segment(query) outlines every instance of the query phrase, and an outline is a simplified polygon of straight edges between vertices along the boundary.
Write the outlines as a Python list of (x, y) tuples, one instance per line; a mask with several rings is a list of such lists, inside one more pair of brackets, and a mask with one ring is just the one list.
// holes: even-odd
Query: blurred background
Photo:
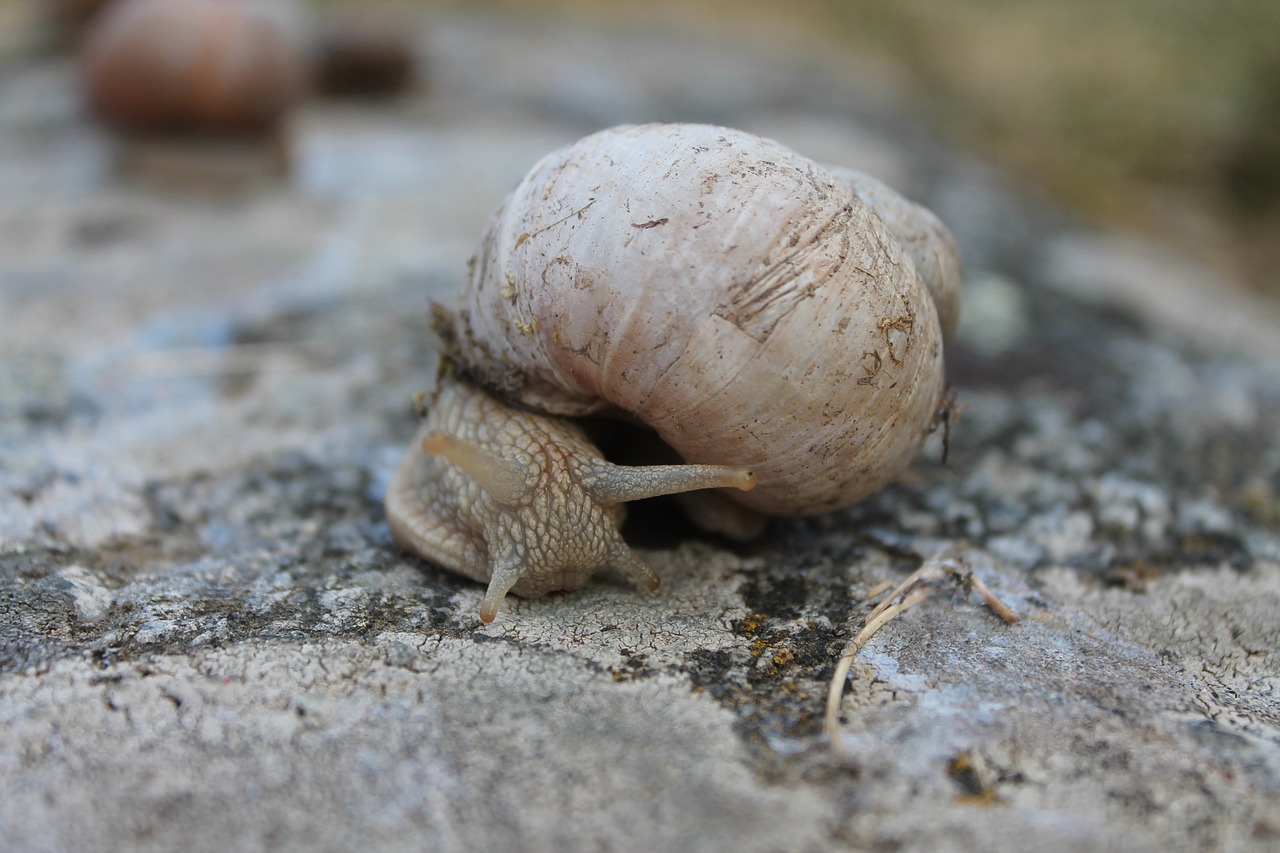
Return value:
[[(401, 36), (446, 16), (500, 16), (535, 40), (564, 27), (679, 34), (773, 61), (819, 61), (889, 100), (905, 101), (944, 138), (1018, 177), (1101, 229), (1130, 232), (1174, 243), (1201, 263), (1274, 298), (1280, 298), (1280, 4), (1271, 0), (888, 0), (651, 0), (643, 3), (597, 0), (401, 0), (396, 2), (315, 1), (301, 4), (314, 28), (334, 19), (392, 21)], [(112, 0), (0, 0), (0, 55), (5, 63), (20, 62), (34, 54), (77, 50), (85, 27)], [(423, 67), (414, 73), (430, 87), (432, 58), (409, 41)]]
[[(702, 0), (635, 4), (563, 0), (545, 7), (554, 15), (595, 17), (602, 25), (670, 27), (735, 37), (772, 50), (807, 54), (846, 55), (918, 103), (941, 132), (1050, 192), (1070, 207), (1106, 226), (1161, 234), (1246, 281), (1280, 295), (1280, 4), (1269, 0), (961, 0), (792, 0)], [(528, 6), (515, 1), (480, 4), (509, 11)]]
[(613, 27), (667, 28), (738, 41), (764, 52), (847, 59), (851, 71), (915, 102), (942, 134), (992, 160), (1101, 226), (1161, 235), (1227, 273), (1280, 297), (1280, 3), (1269, 0), (794, 0), (679, 0), (639, 3), (568, 0), (540, 4), (505, 0), (422, 3), (430, 8), (486, 8), (507, 14), (558, 16)]
[(1260, 287), (1280, 291), (1280, 43), (1280, 3), (1258, 0), (1207, 2), (1175, 0), (1085, 0), (849, 2), (818, 0), (801, 4), (809, 29), (885, 66), (946, 134), (1049, 192), (1071, 208), (1106, 227), (1158, 233)]

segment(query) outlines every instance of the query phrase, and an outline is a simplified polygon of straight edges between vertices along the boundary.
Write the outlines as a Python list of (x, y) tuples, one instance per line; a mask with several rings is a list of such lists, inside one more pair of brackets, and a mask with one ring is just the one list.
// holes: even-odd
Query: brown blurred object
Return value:
[(79, 35), (91, 22), (95, 17), (115, 0), (50, 0), (46, 7), (47, 18), (60, 34), (73, 39)]
[(416, 60), (411, 39), (402, 31), (387, 23), (345, 21), (332, 24), (320, 39), (315, 51), (314, 80), (316, 89), (323, 94), (347, 97), (372, 97), (393, 95), (406, 90), (412, 85), (416, 69)]
[(95, 114), (109, 125), (125, 131), (146, 133), (253, 134), (272, 130), (301, 96), (306, 75), (302, 51), (289, 26), (288, 6), (259, 0), (119, 0), (95, 20), (86, 38), (84, 61), (88, 101)]

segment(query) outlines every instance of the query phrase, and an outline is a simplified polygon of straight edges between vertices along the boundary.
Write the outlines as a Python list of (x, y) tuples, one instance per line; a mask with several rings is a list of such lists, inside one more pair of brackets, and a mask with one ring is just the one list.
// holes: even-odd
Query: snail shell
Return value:
[(186, 131), (249, 132), (271, 128), (300, 97), (305, 79), (305, 65), (289, 3), (270, 0), (119, 0), (101, 13), (88, 36), (84, 56), (87, 97), (94, 112), (110, 124), (130, 131)]
[(824, 168), (775, 142), (730, 129), (700, 125), (654, 124), (605, 130), (545, 157), (521, 182), (488, 223), (457, 316), (443, 333), (449, 353), (483, 384), (529, 407), (564, 416), (619, 409), (654, 429), (687, 461), (741, 467), (755, 472), (760, 487), (731, 497), (766, 514), (805, 515), (848, 505), (880, 489), (903, 470), (930, 432), (943, 390), (943, 324), (954, 324), (960, 267), (951, 237), (933, 215), (859, 173)]

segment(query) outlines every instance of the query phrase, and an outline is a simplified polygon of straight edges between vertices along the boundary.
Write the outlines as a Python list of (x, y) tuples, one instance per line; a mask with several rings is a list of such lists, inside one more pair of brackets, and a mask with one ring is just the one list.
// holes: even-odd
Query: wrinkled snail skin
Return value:
[(387, 494), (386, 507), (392, 534), (401, 547), (459, 574), (490, 584), (479, 613), (483, 622), (492, 622), (508, 590), (529, 598), (581, 586), (597, 569), (607, 564), (622, 570), (652, 591), (661, 584), (656, 574), (630, 550), (618, 532), (627, 501), (711, 487), (753, 488), (756, 479), (747, 471), (717, 465), (619, 466), (608, 463), (577, 425), (568, 420), (512, 409), (468, 383), (443, 375), (413, 445), (400, 464)]
[[(507, 591), (530, 597), (579, 586), (601, 565), (615, 565), (652, 590), (658, 577), (629, 551), (617, 533), (624, 500), (720, 486), (706, 504), (710, 526), (744, 535), (757, 528), (759, 514), (803, 516), (846, 506), (885, 486), (905, 468), (933, 428), (943, 399), (943, 335), (957, 316), (959, 261), (952, 238), (936, 217), (865, 175), (822, 167), (769, 140), (717, 126), (658, 124), (604, 130), (543, 158), (496, 211), (485, 230), (458, 311), (439, 310), (436, 323), (444, 354), (472, 384), (445, 371), (420, 432), (394, 479), (386, 504), (393, 533), (405, 548), (462, 575), (489, 583), (480, 618), (491, 622)], [(655, 430), (689, 465), (625, 468), (608, 464), (570, 418), (595, 412), (621, 413)]]
[(934, 300), (903, 245), (879, 214), (837, 175), (777, 143), (737, 131), (702, 125), (647, 125), (606, 130), (553, 153), (536, 165), (491, 219), (474, 262), (457, 319), (445, 336), (452, 355), (486, 386), (536, 409), (572, 415), (616, 407), (656, 430), (686, 461), (744, 466), (758, 474), (760, 488), (733, 498), (767, 515), (802, 515), (844, 507), (882, 488), (902, 471), (925, 441), (943, 390), (942, 334)]

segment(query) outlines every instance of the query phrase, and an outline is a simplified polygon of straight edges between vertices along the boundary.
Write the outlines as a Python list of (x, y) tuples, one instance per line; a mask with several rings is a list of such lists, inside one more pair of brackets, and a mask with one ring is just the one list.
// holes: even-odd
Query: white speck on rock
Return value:
[(72, 565), (60, 570), (56, 574), (63, 581), (60, 585), (69, 593), (78, 614), (87, 621), (97, 621), (108, 609), (114, 600), (111, 590), (105, 586), (97, 575), (82, 566)]

